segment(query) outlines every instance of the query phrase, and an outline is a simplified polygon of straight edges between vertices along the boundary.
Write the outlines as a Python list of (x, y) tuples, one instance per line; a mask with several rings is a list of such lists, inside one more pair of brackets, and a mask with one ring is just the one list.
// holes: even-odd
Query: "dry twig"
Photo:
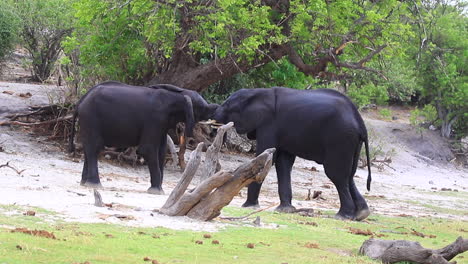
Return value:
[(5, 164), (0, 165), (0, 168), (6, 167), (11, 169), (15, 171), (18, 175), (22, 175), (20, 174), (26, 170), (27, 169), (19, 170), (14, 167), (8, 164), (11, 162), (9, 161)]

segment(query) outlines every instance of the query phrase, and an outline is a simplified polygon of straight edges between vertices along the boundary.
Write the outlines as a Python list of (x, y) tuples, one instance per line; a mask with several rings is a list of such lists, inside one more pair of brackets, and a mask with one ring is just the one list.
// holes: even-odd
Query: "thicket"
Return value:
[[(23, 29), (20, 34), (32, 55), (36, 78), (43, 81), (49, 73), (59, 51), (63, 48), (65, 55), (60, 61), (62, 67), (66, 68), (67, 80), (79, 89), (85, 89), (98, 82), (111, 79), (134, 84), (170, 83), (202, 92), (210, 101), (222, 102), (231, 92), (241, 88), (284, 86), (300, 89), (337, 88), (349, 95), (359, 107), (370, 104), (415, 103), (420, 107), (431, 105), (437, 111), (437, 121), (433, 123), (441, 128), (441, 135), (445, 137), (460, 137), (468, 133), (468, 85), (466, 73), (467, 57), (467, 4), (461, 1), (424, 0), (408, 1), (387, 0), (383, 1), (311, 1), (283, 0), (273, 1), (221, 0), (217, 1), (83, 0), (19, 0), (13, 1), (22, 20)], [(29, 42), (24, 39), (32, 31), (36, 37)], [(45, 60), (43, 55), (52, 50), (54, 55)]]
[(18, 17), (13, 8), (13, 7), (6, 2), (0, 2), (0, 61), (13, 50), (15, 44), (17, 40), (17, 34), (19, 25), (19, 21)]

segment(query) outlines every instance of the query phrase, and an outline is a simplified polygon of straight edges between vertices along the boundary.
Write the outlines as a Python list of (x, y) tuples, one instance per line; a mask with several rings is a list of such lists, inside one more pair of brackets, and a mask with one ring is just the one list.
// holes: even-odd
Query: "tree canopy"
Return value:
[(337, 79), (345, 78), (351, 70), (363, 70), (381, 74), (381, 70), (365, 65), (379, 56), (390, 56), (401, 49), (400, 44), (410, 33), (410, 26), (401, 21), (402, 13), (408, 8), (405, 3), (391, 0), (379, 1), (354, 1), (350, 0), (336, 1), (263, 1), (231, 0), (209, 1), (180, 1), (118, 0), (104, 1), (82, 0), (75, 3), (77, 23), (73, 37), (67, 41), (66, 48), (79, 50), (83, 65), (88, 65), (87, 71), (96, 76), (111, 77), (129, 82), (157, 83), (161, 82), (174, 84), (200, 91), (219, 81), (284, 58), (307, 76)]
[(90, 87), (98, 82), (110, 79), (140, 85), (168, 83), (202, 92), (210, 99), (221, 101), (231, 92), (239, 88), (282, 86), (303, 89), (339, 86), (359, 107), (371, 103), (384, 104), (388, 102), (408, 103), (412, 101), (432, 105), (428, 109), (436, 109), (442, 136), (451, 137), (455, 128), (456, 135), (466, 135), (468, 128), (468, 92), (466, 72), (467, 58), (467, 29), (466, 2), (457, 0), (414, 0), (408, 1), (386, 0), (377, 1), (335, 0), (191, 0), (187, 1), (173, 0), (5, 0), (16, 8), (13, 13), (0, 9), (0, 34), (5, 34), (2, 15), (19, 16), (21, 21), (23, 45), (31, 52), (36, 80), (46, 80), (62, 48), (66, 56), (60, 60), (70, 74), (69, 81), (82, 88)]

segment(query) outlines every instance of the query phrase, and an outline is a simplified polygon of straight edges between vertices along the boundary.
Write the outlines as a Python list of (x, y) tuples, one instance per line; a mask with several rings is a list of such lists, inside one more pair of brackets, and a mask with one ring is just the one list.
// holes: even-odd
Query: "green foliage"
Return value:
[(396, 102), (402, 102), (406, 103), (410, 102), (412, 94), (414, 95), (421, 90), (421, 86), (417, 83), (417, 73), (416, 68), (414, 62), (405, 56), (401, 55), (388, 60), (385, 66), (385, 73), (388, 79), (386, 80), (381, 80), (382, 85), (386, 87), (389, 96), (389, 100)]
[(17, 33), (19, 26), (19, 19), (13, 8), (9, 3), (10, 2), (0, 2), (0, 60), (2, 59), (12, 50), (17, 39)]
[[(418, 14), (424, 19), (418, 22), (418, 27), (425, 30), (419, 30), (420, 37), (413, 40), (423, 47), (417, 52), (417, 58), (419, 66), (419, 80), (423, 87), (423, 94), (428, 100), (433, 102), (438, 114), (442, 127), (441, 131), (443, 136), (447, 137), (451, 136), (452, 125), (456, 122), (455, 127), (459, 129), (456, 133), (463, 135), (468, 133), (468, 128), (465, 121), (468, 111), (468, 79), (467, 74), (468, 52), (467, 54), (468, 40), (466, 37), (461, 37), (468, 35), (468, 18), (464, 9), (463, 5), (457, 5), (458, 1), (454, 1), (449, 5), (442, 2), (423, 1), (425, 8), (418, 9)], [(423, 46), (420, 42), (420, 38), (427, 38)]]
[(420, 112), (419, 114), (423, 117), (426, 123), (435, 125), (436, 126), (440, 126), (440, 120), (438, 120), (438, 114), (436, 108), (432, 105), (430, 104), (426, 104)]
[(422, 126), (423, 121), (421, 111), (417, 108), (410, 112), (410, 116), (409, 121), (410, 119), (410, 124), (414, 127), (421, 136), (422, 139), (423, 135), (423, 131), (424, 129)]
[[(317, 76), (307, 76), (297, 70), (287, 59), (271, 59), (268, 54), (271, 47), (289, 42), (298, 51), (306, 63), (315, 64), (314, 60), (327, 53), (323, 51), (331, 47), (338, 47), (343, 44), (343, 35), (352, 34), (352, 39), (345, 48), (347, 52), (341, 55), (345, 61), (355, 61), (368, 54), (371, 49), (381, 45), (388, 45), (385, 57), (399, 52), (400, 48), (399, 42), (411, 36), (410, 27), (399, 18), (406, 9), (406, 4), (393, 0), (380, 1), (373, 4), (351, 0), (339, 1), (290, 1), (290, 15), (276, 11), (283, 6), (270, 7), (262, 1), (234, 0), (211, 1), (206, 4), (198, 4), (192, 1), (181, 1), (113, 0), (104, 1), (82, 0), (74, 4), (76, 20), (74, 35), (64, 43), (67, 55), (79, 54), (79, 60), (73, 64), (80, 66), (81, 75), (93, 81), (112, 79), (133, 83), (145, 83), (162, 73), (175, 68), (184, 69), (209, 63), (224, 58), (230, 58), (236, 63), (242, 60), (252, 64), (251, 68), (256, 68), (256, 63), (267, 58), (273, 61), (264, 67), (247, 73), (259, 78), (247, 77), (251, 83), (257, 83), (264, 87), (277, 86), (286, 86), (302, 89), (318, 82), (311, 80)], [(173, 61), (177, 52), (182, 52), (188, 56), (182, 61)], [(351, 71), (341, 68), (330, 67), (329, 70), (344, 73)], [(287, 22), (289, 26), (281, 28)]]
[(351, 85), (348, 90), (348, 96), (351, 98), (358, 108), (362, 108), (364, 106), (371, 104), (371, 103), (379, 105), (384, 105), (389, 99), (387, 90), (384, 86), (378, 85), (374, 85), (373, 83), (369, 83), (359, 87), (355, 84)]
[[(128, 1), (126, 5), (123, 1), (105, 1), (84, 0), (73, 3), (76, 18), (75, 29), (72, 36), (67, 38), (62, 44), (65, 52), (69, 57), (79, 54), (74, 66), (80, 67), (80, 75), (84, 78), (92, 79), (93, 82), (111, 79), (129, 83), (139, 83), (154, 71), (153, 60), (162, 59), (170, 55), (171, 47), (175, 44), (170, 40), (173, 40), (173, 33), (176, 29), (170, 26), (175, 17), (166, 9), (157, 10), (158, 21), (155, 17), (148, 18), (147, 14), (155, 4), (150, 1), (144, 1), (140, 0)], [(149, 48), (154, 45), (158, 47), (155, 51)], [(147, 42), (148, 38), (155, 41), (151, 44)]]
[(392, 114), (391, 110), (386, 108), (382, 108), (381, 110), (379, 110), (380, 117), (381, 116), (385, 119), (391, 119), (392, 115)]
[(61, 49), (60, 43), (64, 37), (71, 33), (73, 17), (71, 7), (72, 0), (43, 0), (39, 1), (33, 0), (19, 0), (14, 2), (17, 12), (20, 16), (22, 29), (20, 33), (23, 45), (28, 51), (32, 58), (32, 70), (34, 75), (34, 79), (38, 81), (45, 81), (50, 75), (56, 61), (60, 55)]
[(317, 85), (314, 85), (319, 81), (310, 76), (306, 75), (298, 70), (294, 65), (290, 63), (287, 59), (283, 58), (275, 62), (271, 62), (260, 68), (255, 69), (248, 73), (248, 77), (251, 81), (250, 83), (252, 84), (251, 88), (258, 87), (262, 87), (266, 88), (275, 86), (279, 86), (292, 88), (299, 89), (305, 89), (309, 87), (317, 88)]

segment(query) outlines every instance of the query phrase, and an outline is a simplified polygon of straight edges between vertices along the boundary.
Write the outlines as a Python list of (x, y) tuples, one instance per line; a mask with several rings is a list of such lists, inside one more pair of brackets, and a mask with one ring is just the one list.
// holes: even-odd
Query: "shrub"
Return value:
[(12, 50), (17, 39), (17, 34), (19, 26), (19, 21), (18, 17), (9, 4), (5, 2), (0, 2), (0, 61)]
[(372, 83), (368, 83), (359, 87), (353, 83), (348, 90), (348, 95), (358, 107), (358, 108), (362, 108), (363, 106), (368, 105), (372, 103), (379, 105), (385, 105), (389, 98), (387, 90), (384, 86), (376, 85)]

